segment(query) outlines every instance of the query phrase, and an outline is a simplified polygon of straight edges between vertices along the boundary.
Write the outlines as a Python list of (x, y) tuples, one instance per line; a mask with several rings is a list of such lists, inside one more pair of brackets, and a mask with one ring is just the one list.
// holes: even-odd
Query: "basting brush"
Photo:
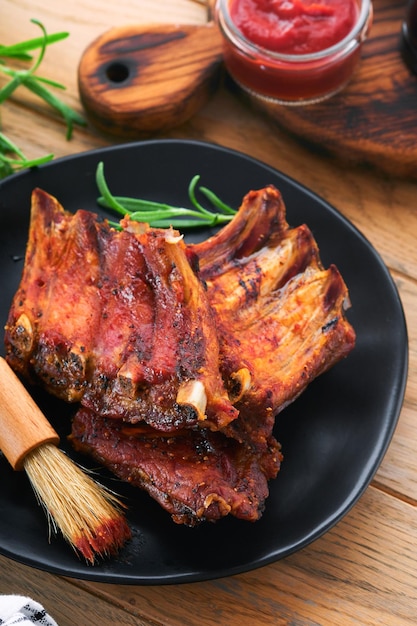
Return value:
[(59, 436), (55, 431), (4, 358), (0, 357), (0, 448), (14, 470), (25, 470), (38, 500), (43, 507), (54, 530), (59, 529), (67, 542), (90, 563), (94, 564), (96, 558), (115, 554), (132, 535), (122, 511), (123, 506), (117, 496), (95, 481), (83, 471), (62, 451), (57, 447), (60, 441)]

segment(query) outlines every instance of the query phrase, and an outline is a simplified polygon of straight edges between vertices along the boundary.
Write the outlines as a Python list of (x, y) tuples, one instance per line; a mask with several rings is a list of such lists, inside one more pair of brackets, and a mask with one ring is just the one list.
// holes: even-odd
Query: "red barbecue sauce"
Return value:
[(230, 7), (231, 19), (248, 40), (268, 50), (284, 54), (308, 54), (320, 51), (330, 47), (342, 40), (350, 32), (357, 21), (359, 13), (359, 6), (355, 0), (232, 0)]
[(359, 59), (360, 44), (329, 54), (327, 58), (286, 60), (277, 58), (274, 54), (299, 56), (323, 51), (340, 42), (347, 36), (358, 21), (360, 6), (356, 0), (229, 0), (230, 19), (246, 40), (258, 47), (255, 52), (229, 42), (224, 45), (224, 56), (226, 64), (233, 77), (244, 87), (264, 97), (285, 101), (319, 100), (324, 96), (336, 92), (347, 83)]

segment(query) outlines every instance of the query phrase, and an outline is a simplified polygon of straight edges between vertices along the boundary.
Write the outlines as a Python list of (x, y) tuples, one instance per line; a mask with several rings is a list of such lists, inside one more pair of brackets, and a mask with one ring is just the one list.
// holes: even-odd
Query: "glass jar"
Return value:
[(372, 19), (372, 0), (358, 0), (358, 14), (356, 23), (345, 37), (329, 47), (308, 54), (292, 54), (275, 52), (254, 43), (244, 36), (232, 19), (230, 8), (233, 0), (218, 0), (216, 6), (216, 20), (223, 36), (223, 55), (226, 68), (237, 84), (249, 93), (266, 100), (287, 105), (302, 105), (318, 102), (331, 96), (341, 90), (349, 81), (359, 61), (362, 44), (368, 34)]
[(406, 15), (402, 27), (401, 51), (404, 60), (410, 69), (417, 75), (417, 0), (412, 0), (407, 4)]

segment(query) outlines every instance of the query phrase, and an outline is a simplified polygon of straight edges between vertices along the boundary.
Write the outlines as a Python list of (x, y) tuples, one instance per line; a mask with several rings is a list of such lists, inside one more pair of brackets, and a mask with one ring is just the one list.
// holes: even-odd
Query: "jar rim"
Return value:
[(260, 53), (265, 57), (279, 61), (294, 62), (305, 62), (318, 60), (333, 55), (344, 52), (357, 42), (361, 42), (364, 38), (366, 33), (368, 24), (372, 16), (372, 0), (361, 0), (360, 12), (356, 23), (345, 37), (331, 46), (319, 51), (313, 53), (299, 54), (289, 54), (272, 51), (267, 48), (258, 45), (247, 39), (243, 33), (237, 27), (231, 18), (229, 10), (230, 0), (217, 0), (216, 5), (216, 14), (217, 20), (225, 35), (229, 36), (238, 48), (243, 44), (246, 48), (246, 52), (250, 51), (256, 55)]

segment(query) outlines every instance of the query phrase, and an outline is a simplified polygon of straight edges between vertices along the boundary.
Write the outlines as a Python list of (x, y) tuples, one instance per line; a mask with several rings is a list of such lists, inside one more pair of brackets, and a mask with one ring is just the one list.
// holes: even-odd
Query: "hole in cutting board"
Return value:
[(114, 62), (109, 65), (106, 69), (105, 73), (109, 81), (116, 83), (121, 83), (128, 79), (130, 72), (129, 68), (126, 64), (119, 62)]

